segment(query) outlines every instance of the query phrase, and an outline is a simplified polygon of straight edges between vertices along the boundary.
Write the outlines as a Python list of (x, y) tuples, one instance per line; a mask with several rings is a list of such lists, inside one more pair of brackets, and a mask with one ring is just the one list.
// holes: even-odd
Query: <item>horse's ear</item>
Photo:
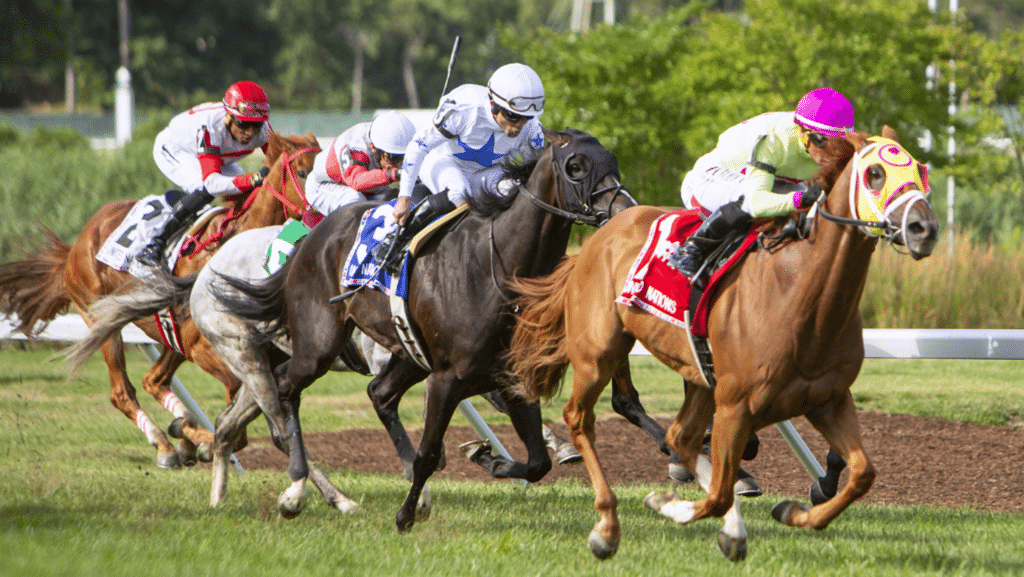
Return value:
[(884, 125), (882, 131), (881, 136), (888, 139), (895, 141), (899, 141), (898, 135), (894, 129), (887, 125)]
[(319, 146), (319, 144), (316, 138), (311, 131), (307, 131), (306, 136), (309, 141), (311, 145)]
[(561, 147), (568, 143), (571, 139), (571, 135), (565, 133), (552, 130), (547, 128), (543, 128), (544, 136), (553, 147)]

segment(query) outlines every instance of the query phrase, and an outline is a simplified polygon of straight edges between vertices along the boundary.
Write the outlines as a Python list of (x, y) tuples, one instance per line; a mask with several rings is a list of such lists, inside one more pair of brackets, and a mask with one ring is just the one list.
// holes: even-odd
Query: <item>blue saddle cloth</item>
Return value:
[(373, 250), (388, 234), (396, 229), (396, 223), (393, 216), (393, 211), (396, 200), (392, 201), (366, 211), (361, 220), (357, 235), (357, 241), (347, 258), (341, 281), (342, 288), (348, 289), (357, 287), (365, 284), (376, 290), (405, 299), (408, 295), (409, 260), (407, 251), (403, 251), (400, 275), (393, 276), (374, 263)]

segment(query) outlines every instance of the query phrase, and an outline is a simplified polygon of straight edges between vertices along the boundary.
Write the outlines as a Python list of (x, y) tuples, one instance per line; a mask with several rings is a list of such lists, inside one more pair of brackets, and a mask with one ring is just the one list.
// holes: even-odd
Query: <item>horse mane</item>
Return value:
[[(825, 161), (814, 174), (810, 180), (821, 184), (827, 190), (831, 190), (838, 178), (852, 158), (855, 151), (854, 145), (847, 138), (829, 138), (824, 149)], [(857, 133), (862, 137), (867, 138), (865, 133)]]
[[(519, 188), (515, 187), (507, 194), (502, 194), (495, 190), (485, 190), (483, 195), (468, 195), (467, 202), (471, 211), (481, 216), (488, 217), (503, 211), (511, 206), (518, 194)], [(526, 183), (538, 163), (539, 159), (519, 163), (509, 160), (502, 162), (503, 175), (499, 180), (512, 180), (519, 183)]]

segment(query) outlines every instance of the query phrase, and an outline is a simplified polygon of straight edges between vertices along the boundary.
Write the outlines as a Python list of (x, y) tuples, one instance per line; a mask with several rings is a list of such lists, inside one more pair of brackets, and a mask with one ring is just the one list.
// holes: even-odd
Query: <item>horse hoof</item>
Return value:
[(415, 521), (415, 516), (407, 518), (403, 514), (401, 510), (396, 518), (396, 526), (397, 530), (401, 533), (405, 533), (411, 530), (414, 525)]
[(588, 543), (593, 555), (599, 559), (604, 560), (613, 556), (617, 551), (617, 543), (610, 543), (603, 538), (596, 529), (592, 530), (588, 538)]
[(181, 439), (185, 436), (183, 430), (186, 423), (185, 417), (177, 417), (171, 421), (167, 428), (167, 434), (173, 438), (177, 439)]
[(281, 494), (278, 499), (278, 509), (282, 517), (286, 519), (292, 519), (298, 516), (304, 509), (308, 502), (308, 493), (304, 490), (295, 490), (292, 486)]
[(668, 469), (670, 478), (674, 481), (681, 484), (689, 483), (695, 480), (695, 478), (691, 471), (685, 466), (680, 463), (669, 463)]
[(675, 499), (677, 495), (672, 491), (668, 491), (664, 492), (652, 492), (647, 495), (644, 500), (644, 505), (649, 509), (655, 512), (660, 513), (665, 504)]
[(416, 506), (415, 515), (414, 517), (416, 522), (423, 522), (428, 520), (431, 514), (432, 502), (432, 498), (430, 490), (428, 486), (424, 486)]
[(360, 507), (359, 503), (343, 496), (330, 505), (344, 514), (349, 514), (357, 512)]
[(186, 439), (181, 439), (177, 448), (177, 453), (183, 465), (187, 467), (192, 467), (196, 465), (197, 461), (197, 456), (196, 447)]
[(739, 478), (734, 485), (734, 495), (750, 498), (757, 497), (763, 495), (763, 491), (752, 477), (748, 477), (744, 478)]
[(817, 481), (811, 485), (809, 492), (809, 497), (812, 504), (817, 505), (821, 504), (829, 500), (830, 496), (826, 495), (822, 489), (820, 483)]
[(559, 465), (564, 465), (577, 464), (583, 461), (582, 455), (570, 444), (563, 444), (555, 454), (555, 459)]
[(793, 517), (799, 513), (808, 511), (809, 507), (799, 502), (790, 500), (777, 503), (771, 510), (772, 517), (781, 523), (791, 526), (796, 526), (793, 522)]
[(181, 459), (177, 452), (173, 452), (169, 453), (164, 453), (158, 454), (157, 463), (158, 467), (164, 469), (180, 469), (182, 465)]
[(469, 460), (476, 462), (479, 457), (484, 454), (490, 454), (491, 446), (489, 442), (484, 440), (478, 440), (465, 443), (459, 446), (462, 451)]
[(719, 532), (717, 542), (719, 550), (728, 560), (735, 562), (744, 560), (747, 553), (747, 549), (746, 538), (735, 538), (723, 532)]
[(212, 462), (213, 458), (213, 444), (208, 442), (200, 444), (198, 447), (196, 455), (199, 461), (205, 463)]

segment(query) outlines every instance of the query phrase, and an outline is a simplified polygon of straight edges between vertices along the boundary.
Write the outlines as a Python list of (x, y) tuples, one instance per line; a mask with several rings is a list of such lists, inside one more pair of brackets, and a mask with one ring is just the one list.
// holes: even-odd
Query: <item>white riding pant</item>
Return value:
[(424, 158), (419, 174), (419, 178), (433, 194), (447, 190), (448, 199), (456, 206), (464, 204), (469, 196), (478, 197), (486, 191), (507, 195), (515, 183), (508, 179), (502, 180), (503, 169), (501, 163), (480, 169), (476, 163), (465, 163), (444, 153), (441, 149), (435, 149)]
[[(186, 193), (196, 192), (205, 188), (201, 166), (197, 155), (193, 152), (173, 147), (160, 145), (158, 141), (154, 148), (154, 159), (159, 169), (177, 186)], [(237, 176), (245, 172), (237, 163), (230, 162), (222, 166), (220, 173), (229, 177)]]
[[(742, 196), (744, 197), (740, 207), (745, 213), (752, 214), (751, 202), (754, 196), (744, 187), (745, 175), (741, 173), (710, 163), (702, 163), (699, 159), (693, 169), (686, 174), (682, 182), (680, 194), (684, 206), (689, 209), (700, 208), (705, 215), (712, 213), (723, 205), (737, 200)], [(772, 193), (779, 194), (787, 194), (807, 187), (798, 182), (776, 178)]]

